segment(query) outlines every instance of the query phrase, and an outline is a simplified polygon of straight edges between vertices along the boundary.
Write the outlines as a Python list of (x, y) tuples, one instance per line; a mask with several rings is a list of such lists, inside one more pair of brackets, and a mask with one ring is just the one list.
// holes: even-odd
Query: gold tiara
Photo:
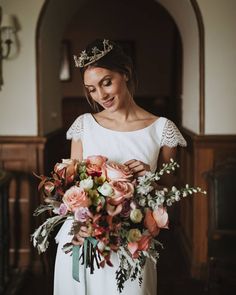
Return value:
[(87, 54), (86, 50), (82, 51), (79, 57), (78, 58), (75, 54), (74, 56), (75, 66), (78, 67), (82, 68), (98, 60), (104, 56), (113, 49), (113, 45), (109, 43), (109, 40), (104, 39), (103, 42), (103, 50), (101, 50), (97, 47), (93, 47), (91, 51), (92, 51), (92, 55), (91, 56)]

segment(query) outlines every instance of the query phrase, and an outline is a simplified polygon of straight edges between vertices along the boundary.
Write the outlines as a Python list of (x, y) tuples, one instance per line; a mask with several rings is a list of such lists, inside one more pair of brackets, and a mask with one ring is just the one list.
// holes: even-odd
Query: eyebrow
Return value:
[[(111, 75), (106, 75), (97, 83), (100, 84), (105, 80), (108, 78), (111, 78)], [(94, 85), (92, 85), (84, 84), (85, 87), (94, 87)]]

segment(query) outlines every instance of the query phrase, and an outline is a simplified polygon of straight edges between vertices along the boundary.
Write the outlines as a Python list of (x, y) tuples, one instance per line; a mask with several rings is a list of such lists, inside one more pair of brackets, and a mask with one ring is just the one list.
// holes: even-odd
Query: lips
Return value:
[(113, 105), (114, 97), (113, 98), (106, 100), (103, 104), (104, 107), (108, 108), (112, 106)]

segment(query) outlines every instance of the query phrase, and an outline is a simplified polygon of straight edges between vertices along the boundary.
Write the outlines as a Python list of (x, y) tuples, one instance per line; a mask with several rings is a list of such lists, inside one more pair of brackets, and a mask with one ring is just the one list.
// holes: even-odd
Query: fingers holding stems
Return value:
[(134, 159), (132, 159), (124, 163), (125, 165), (129, 167), (130, 170), (134, 173), (136, 177), (141, 176), (143, 176), (146, 172), (150, 171), (150, 165), (147, 164), (142, 162), (142, 161)]

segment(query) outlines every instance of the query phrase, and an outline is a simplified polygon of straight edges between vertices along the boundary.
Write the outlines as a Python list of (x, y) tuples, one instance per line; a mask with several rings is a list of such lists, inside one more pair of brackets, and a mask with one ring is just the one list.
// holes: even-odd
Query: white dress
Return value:
[[(94, 117), (91, 114), (87, 113), (78, 117), (67, 132), (67, 139), (81, 140), (83, 145), (83, 158), (93, 155), (104, 155), (109, 159), (123, 163), (131, 159), (136, 159), (141, 161), (150, 165), (152, 171), (156, 170), (160, 148), (165, 145), (172, 147), (179, 145), (186, 146), (186, 142), (173, 122), (163, 117), (158, 118), (156, 121), (147, 127), (134, 131), (116, 131), (105, 128), (98, 124)], [(94, 274), (90, 275), (88, 268), (86, 278), (87, 284), (87, 293), (85, 293), (85, 280), (82, 269), (80, 272), (80, 282), (75, 281), (72, 277), (72, 257), (61, 250), (64, 244), (71, 241), (72, 236), (68, 235), (72, 221), (66, 220), (56, 237), (58, 244), (55, 266), (54, 283), (54, 295), (116, 295), (120, 294), (116, 284), (115, 273), (119, 265), (117, 254), (113, 254), (111, 260), (114, 267), (105, 266), (103, 269), (96, 269)], [(138, 281), (126, 281), (121, 295), (157, 295), (156, 266), (151, 260), (148, 260), (145, 266), (142, 286), (140, 287)]]

